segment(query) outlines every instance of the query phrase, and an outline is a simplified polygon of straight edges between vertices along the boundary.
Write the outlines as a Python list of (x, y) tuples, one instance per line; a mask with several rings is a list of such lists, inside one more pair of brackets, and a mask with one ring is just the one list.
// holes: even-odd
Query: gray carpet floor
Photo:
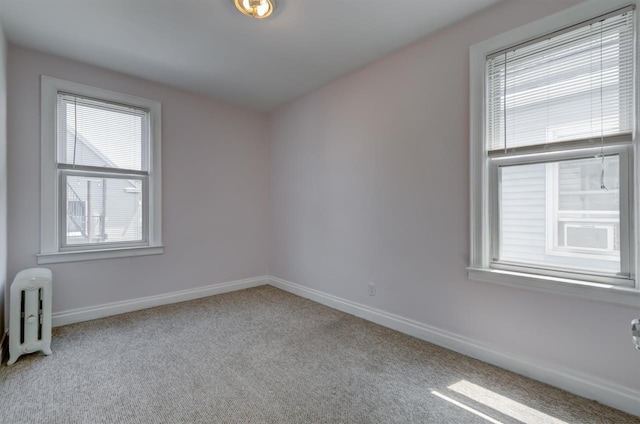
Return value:
[(52, 357), (35, 354), (23, 357), (12, 367), (0, 367), (0, 419), (1, 423), (433, 423), (520, 422), (543, 423), (640, 423), (639, 419), (588, 400), (267, 286), (56, 328), (53, 333)]

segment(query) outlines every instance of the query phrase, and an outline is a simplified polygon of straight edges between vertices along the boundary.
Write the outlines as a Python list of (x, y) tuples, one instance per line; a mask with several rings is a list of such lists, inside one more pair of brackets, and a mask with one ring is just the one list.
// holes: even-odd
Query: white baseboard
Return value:
[(269, 276), (269, 284), (277, 288), (392, 329), (463, 354), (562, 389), (586, 398), (590, 399), (640, 417), (640, 392), (623, 387), (619, 385), (532, 358), (513, 354), (468, 338), (409, 319), (332, 295), (275, 277)]
[(88, 307), (58, 312), (52, 314), (52, 325), (54, 327), (111, 316), (133, 311), (200, 298), (263, 285), (267, 284), (268, 280), (268, 276), (261, 276), (252, 278), (222, 283), (158, 295), (139, 298), (124, 301), (109, 303)]
[[(143, 309), (269, 284), (275, 287), (341, 311), (446, 348), (554, 386), (640, 417), (640, 392), (629, 389), (603, 380), (531, 358), (513, 354), (465, 337), (406, 318), (335, 296), (272, 276), (256, 277), (152, 296), (53, 313), (52, 322), (54, 327), (111, 316)], [(6, 332), (0, 342), (0, 354), (5, 355), (7, 341)]]

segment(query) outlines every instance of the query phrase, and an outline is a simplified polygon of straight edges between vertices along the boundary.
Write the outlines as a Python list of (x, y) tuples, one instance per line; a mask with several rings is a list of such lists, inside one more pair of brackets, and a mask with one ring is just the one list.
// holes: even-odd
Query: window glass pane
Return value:
[(620, 182), (619, 155), (605, 157), (604, 166), (601, 158), (590, 158), (547, 163), (505, 166), (499, 168), (501, 182), (499, 195), (500, 235), (500, 261), (528, 264), (550, 268), (585, 270), (609, 273), (620, 273)]
[(147, 115), (145, 111), (98, 101), (63, 94), (59, 94), (58, 113), (58, 125), (59, 129), (58, 140), (58, 159), (61, 163), (138, 170), (144, 170), (143, 157), (143, 145), (145, 138)]
[(100, 178), (80, 176), (66, 176), (66, 236), (68, 245), (74, 245), (92, 243), (123, 242), (143, 241), (142, 186), (142, 179)]

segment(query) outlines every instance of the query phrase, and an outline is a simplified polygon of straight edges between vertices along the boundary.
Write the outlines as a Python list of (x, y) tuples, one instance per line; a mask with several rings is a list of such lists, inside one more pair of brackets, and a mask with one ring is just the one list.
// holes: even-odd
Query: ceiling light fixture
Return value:
[(276, 0), (234, 0), (234, 3), (237, 9), (242, 13), (253, 18), (260, 19), (267, 18), (272, 14), (276, 7)]

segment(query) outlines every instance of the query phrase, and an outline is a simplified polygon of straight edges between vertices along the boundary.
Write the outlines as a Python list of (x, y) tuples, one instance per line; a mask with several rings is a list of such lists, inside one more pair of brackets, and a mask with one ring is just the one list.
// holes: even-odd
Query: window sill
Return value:
[(144, 246), (142, 247), (133, 247), (93, 250), (66, 252), (49, 253), (37, 255), (37, 263), (40, 264), (87, 261), (91, 260), (139, 256), (154, 255), (162, 254), (164, 250), (164, 246)]
[(491, 269), (475, 268), (469, 267), (468, 272), (468, 277), (473, 280), (500, 284), (574, 296), (589, 299), (637, 307), (640, 305), (640, 290), (632, 288), (574, 280), (508, 271)]

